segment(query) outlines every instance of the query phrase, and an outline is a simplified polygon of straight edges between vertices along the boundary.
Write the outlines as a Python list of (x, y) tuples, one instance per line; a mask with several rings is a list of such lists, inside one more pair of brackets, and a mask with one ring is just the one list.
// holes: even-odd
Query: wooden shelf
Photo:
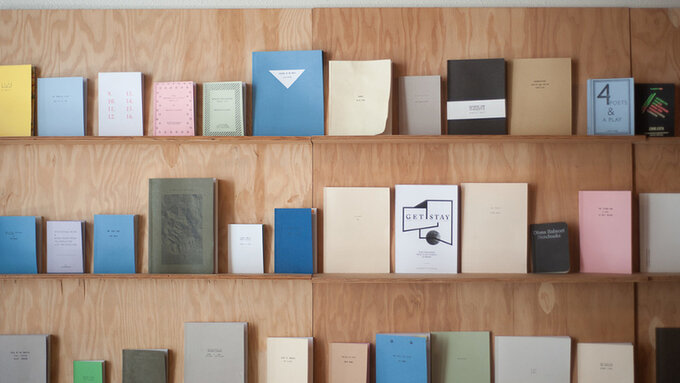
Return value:
[(363, 144), (390, 143), (404, 144), (421, 143), (443, 144), (456, 143), (496, 143), (500, 144), (505, 143), (569, 143), (573, 144), (592, 143), (605, 143), (628, 144), (646, 141), (646, 136), (588, 136), (582, 135), (560, 136), (542, 136), (486, 135), (450, 135), (428, 136), (396, 135), (381, 135), (377, 136), (315, 136), (311, 138), (313, 144)]
[(306, 274), (226, 274), (151, 274), (146, 273), (126, 274), (95, 274), (91, 273), (79, 274), (53, 274), (42, 273), (38, 274), (0, 274), (0, 280), (27, 279), (33, 279), (82, 280), (108, 279), (119, 280), (213, 280), (310, 280), (313, 276)]
[(0, 144), (20, 144), (24, 145), (41, 144), (85, 144), (89, 145), (94, 144), (136, 144), (173, 143), (177, 144), (190, 143), (255, 144), (277, 144), (304, 143), (310, 141), (310, 137), (274, 136), (237, 136), (233, 137), (211, 136), (128, 136), (113, 137), (93, 136), (63, 137), (42, 137), (32, 136), (30, 137), (0, 137)]

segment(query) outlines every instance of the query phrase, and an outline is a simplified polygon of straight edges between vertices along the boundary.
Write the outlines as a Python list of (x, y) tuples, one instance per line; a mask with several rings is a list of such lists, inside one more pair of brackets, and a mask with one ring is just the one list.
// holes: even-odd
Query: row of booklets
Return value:
[[(492, 375), (490, 333), (486, 331), (462, 332), (441, 332), (405, 334), (375, 334), (375, 383), (439, 383), (462, 382), (490, 383)], [(184, 324), (184, 382), (223, 383), (248, 383), (248, 322), (192, 322)], [(568, 336), (494, 336), (494, 382), (501, 383), (534, 382), (539, 383), (571, 383), (572, 339)], [(5, 383), (49, 383), (50, 335), (0, 335), (0, 369)], [(579, 383), (634, 383), (634, 346), (629, 343), (577, 343), (576, 364)], [(268, 337), (266, 353), (266, 381), (270, 383), (313, 383), (313, 337)], [(330, 343), (328, 353), (328, 383), (369, 383), (371, 343)], [(168, 383), (168, 349), (123, 349), (122, 354), (122, 383)], [(656, 328), (656, 374), (658, 383), (680, 382), (680, 366), (675, 359), (680, 352), (680, 328)], [(73, 383), (105, 383), (105, 362), (101, 360), (80, 360), (73, 362)]]
[[(306, 51), (252, 52), (253, 136), (373, 135), (391, 133), (392, 61), (388, 59), (364, 61), (328, 61), (328, 130), (324, 128), (323, 52), (319, 50)], [(513, 59), (508, 61), (497, 59), (448, 60), (446, 114), (448, 134), (461, 134), (572, 135), (572, 64), (570, 58)], [(588, 79), (588, 135), (627, 135), (674, 136), (674, 84), (634, 84), (633, 78)], [(87, 116), (87, 79), (82, 77), (37, 78), (37, 136), (82, 136), (86, 134)], [(98, 74), (98, 136), (143, 136), (143, 74), (139, 72), (111, 72)], [(442, 132), (441, 96), (442, 82), (440, 76), (407, 76), (398, 78), (399, 134), (438, 135)], [(196, 111), (196, 85), (192, 80), (153, 83), (153, 136), (192, 136), (197, 134)], [(30, 65), (0, 66), (0, 112), (4, 117), (0, 124), (0, 136), (30, 136), (33, 132), (33, 86), (36, 69)], [(240, 136), (245, 135), (246, 83), (242, 81), (203, 82), (203, 136)]]
[[(459, 185), (396, 185), (394, 207), (395, 273), (527, 273), (528, 241), (531, 245), (532, 272), (565, 273), (571, 270), (568, 227), (564, 221), (528, 225), (528, 183), (464, 183)], [(212, 178), (157, 178), (149, 180), (149, 273), (217, 273), (218, 225), (217, 179)], [(323, 273), (390, 273), (390, 245), (391, 199), (389, 187), (325, 187), (323, 198)], [(632, 273), (632, 197), (630, 191), (579, 191), (579, 221), (580, 271), (594, 273)], [(640, 193), (640, 268), (641, 272), (680, 272), (680, 240), (675, 229), (680, 223), (680, 193)], [(317, 273), (317, 214), (314, 208), (275, 208), (274, 237), (274, 255), (275, 273)], [(137, 220), (135, 215), (94, 215), (94, 273), (135, 273)], [(41, 268), (41, 217), (0, 217), (0, 273), (37, 273)], [(47, 273), (84, 273), (84, 221), (46, 221)], [(264, 273), (262, 224), (230, 224), (228, 230), (228, 273)]]

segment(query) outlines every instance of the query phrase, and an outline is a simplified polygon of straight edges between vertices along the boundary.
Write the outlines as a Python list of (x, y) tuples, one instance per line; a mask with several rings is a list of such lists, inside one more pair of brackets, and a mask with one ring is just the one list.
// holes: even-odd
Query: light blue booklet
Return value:
[(37, 274), (40, 266), (42, 244), (41, 225), (42, 218), (33, 216), (0, 216), (0, 274)]
[(87, 80), (82, 77), (64, 77), (62, 78), (38, 78), (37, 83), (37, 126), (38, 136), (85, 136), (87, 88)]
[(376, 334), (376, 383), (429, 383), (429, 334)]
[(635, 131), (634, 112), (635, 114), (634, 101), (634, 82), (633, 78), (614, 78), (610, 79), (589, 79), (587, 82), (588, 93), (587, 94), (587, 110), (588, 116), (587, 135), (634, 135)]
[(136, 237), (137, 215), (94, 215), (94, 273), (114, 273), (119, 274), (132, 273), (136, 273)]

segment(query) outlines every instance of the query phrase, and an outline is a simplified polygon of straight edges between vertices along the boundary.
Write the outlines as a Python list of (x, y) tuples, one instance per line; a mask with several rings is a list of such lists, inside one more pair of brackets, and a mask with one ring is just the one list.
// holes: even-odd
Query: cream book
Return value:
[(0, 136), (30, 136), (34, 133), (35, 117), (34, 99), (35, 97), (35, 68), (30, 65), (0, 65), (0, 116)]
[(639, 198), (640, 272), (680, 272), (680, 221), (680, 193), (640, 193)]
[(571, 135), (572, 131), (571, 58), (538, 58), (536, 59), (516, 59), (508, 61), (508, 65), (509, 125), (509, 134), (514, 135)]
[(571, 383), (571, 338), (567, 336), (496, 336), (494, 345), (495, 383)]
[(269, 337), (267, 340), (267, 351), (266, 383), (312, 383), (313, 379), (313, 337)]
[(329, 118), (328, 135), (376, 135), (384, 133), (391, 134), (390, 113), (390, 105), (392, 74), (392, 63), (390, 59), (384, 60), (360, 61), (329, 61)]
[(331, 343), (329, 347), (329, 363), (330, 367), (329, 374), (329, 383), (368, 383), (369, 379), (370, 365), (370, 343)]
[(577, 361), (578, 383), (634, 383), (634, 349), (632, 344), (618, 343), (577, 343)]
[(386, 187), (325, 187), (324, 192), (324, 234), (323, 273), (390, 273), (390, 189)]
[(462, 193), (461, 246), (461, 268), (463, 273), (527, 273), (528, 197), (528, 185), (524, 183), (462, 183), (461, 187)]

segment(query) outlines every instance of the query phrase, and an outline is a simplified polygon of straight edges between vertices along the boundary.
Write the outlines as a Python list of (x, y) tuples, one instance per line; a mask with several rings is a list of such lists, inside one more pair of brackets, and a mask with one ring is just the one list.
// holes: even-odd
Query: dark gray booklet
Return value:
[(677, 362), (680, 360), (680, 328), (656, 328), (656, 367), (657, 383), (675, 383), (680, 382), (680, 363)]
[(531, 248), (532, 254), (532, 271), (535, 273), (567, 273), (570, 269), (570, 261), (568, 227), (565, 222), (551, 223), (535, 224), (530, 225)]
[(123, 349), (123, 376), (122, 383), (167, 383), (168, 379), (168, 349)]

